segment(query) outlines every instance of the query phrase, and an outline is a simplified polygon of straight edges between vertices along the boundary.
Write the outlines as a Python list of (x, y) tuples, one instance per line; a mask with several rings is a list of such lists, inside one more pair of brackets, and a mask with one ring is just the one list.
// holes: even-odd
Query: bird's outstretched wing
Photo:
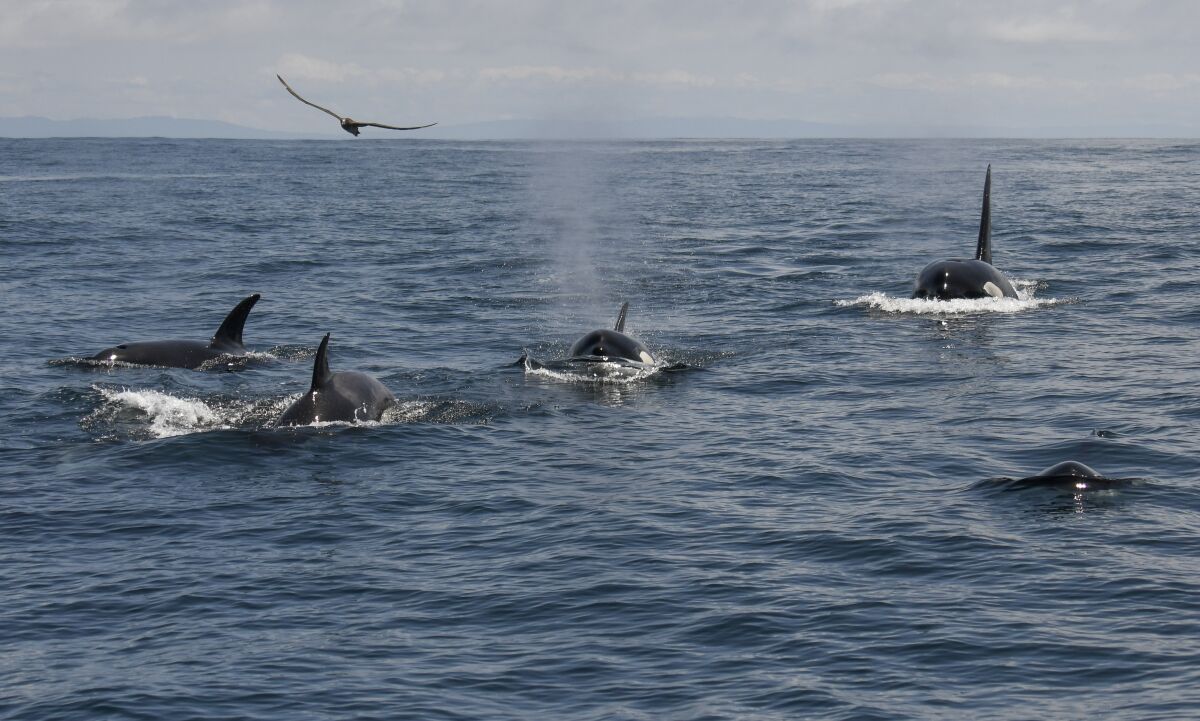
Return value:
[(394, 126), (370, 122), (356, 123), (362, 126), (370, 126), (388, 129), (403, 130), (412, 130), (430, 127), (437, 124), (436, 122), (428, 124), (415, 126), (404, 127)]
[(289, 84), (279, 75), (277, 74), (278, 79), (282, 83), (289, 93), (302, 102), (308, 105), (331, 115), (341, 121), (342, 117), (333, 111), (306, 100), (293, 90)]

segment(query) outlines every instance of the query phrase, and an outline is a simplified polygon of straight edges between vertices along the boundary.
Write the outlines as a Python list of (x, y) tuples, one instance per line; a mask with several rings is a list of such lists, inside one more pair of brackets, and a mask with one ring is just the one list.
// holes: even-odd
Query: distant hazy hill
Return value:
[(878, 125), (862, 126), (845, 124), (819, 123), (791, 119), (763, 120), (717, 117), (634, 118), (611, 122), (597, 121), (520, 119), (440, 126), (422, 132), (432, 137), (455, 139), (657, 139), (688, 138), (729, 139), (738, 138), (755, 139), (922, 137), (977, 137), (990, 134), (983, 128), (903, 128)]
[[(753, 120), (733, 118), (704, 117), (696, 118), (636, 118), (610, 122), (561, 119), (544, 120), (520, 119), (459, 124), (448, 123), (410, 133), (367, 128), (361, 139), (451, 139), (455, 140), (572, 139), (756, 138), (1059, 138), (1136, 137), (1159, 138), (1194, 138), (1200, 136), (1200, 126), (1100, 126), (1085, 129), (1060, 127), (1012, 128), (985, 126), (906, 126), (882, 122), (869, 125), (818, 123), (795, 120)], [(0, 118), (0, 137), (44, 138), (49, 137), (155, 137), (178, 138), (355, 140), (333, 126), (325, 133), (294, 133), (260, 130), (219, 121), (162, 117), (141, 117), (125, 119), (80, 119), (63, 121), (28, 117)]]
[(770, 121), (729, 118), (634, 118), (613, 122), (559, 119), (549, 120), (521, 119), (438, 126), (421, 132), (431, 137), (451, 139), (597, 139), (615, 138), (638, 139), (693, 138), (782, 138), (859, 137), (871, 134), (869, 129), (792, 120)]
[(929, 126), (895, 124), (884, 121), (867, 125), (817, 123), (790, 119), (764, 120), (712, 117), (689, 118), (637, 118), (612, 122), (561, 120), (536, 120), (524, 119), (438, 126), (419, 132), (424, 137), (454, 139), (592, 139), (618, 138), (635, 139), (697, 138), (797, 139), (812, 138), (1189, 138), (1200, 137), (1200, 126), (1140, 125), (1095, 126), (1091, 128), (1045, 127), (1018, 128), (982, 125), (972, 126), (933, 125)]
[(44, 117), (26, 116), (20, 117), (0, 118), (0, 137), (44, 138), (49, 137), (157, 137), (180, 138), (261, 139), (282, 139), (325, 136), (259, 130), (220, 121), (151, 116), (122, 119), (96, 119), (52, 120)]

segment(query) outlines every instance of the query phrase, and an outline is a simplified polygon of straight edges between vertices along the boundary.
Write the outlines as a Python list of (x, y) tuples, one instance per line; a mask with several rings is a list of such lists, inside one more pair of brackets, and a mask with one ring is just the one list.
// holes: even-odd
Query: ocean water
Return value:
[[(0, 140), (0, 339), (0, 719), (1176, 719), (1200, 716), (1200, 259), (1200, 143), (1159, 141), (723, 141), (561, 143), (380, 141)], [(308, 384), (316, 344), (329, 331), (333, 368), (373, 373), (401, 400), (379, 423), (272, 429), (271, 422)], [(973, 252), (986, 164), (993, 164), (994, 261), (1021, 289), (1021, 300), (939, 303), (907, 300), (913, 279), (926, 262)], [(252, 355), (229, 370), (105, 367), (78, 360), (121, 341), (209, 337), (238, 299), (261, 292), (244, 334)], [(676, 370), (600, 378), (524, 368), (521, 354), (553, 361), (587, 330), (610, 326), (624, 300), (631, 304), (627, 329)], [(1003, 483), (1071, 458), (1129, 482), (1114, 490), (1009, 489)]]

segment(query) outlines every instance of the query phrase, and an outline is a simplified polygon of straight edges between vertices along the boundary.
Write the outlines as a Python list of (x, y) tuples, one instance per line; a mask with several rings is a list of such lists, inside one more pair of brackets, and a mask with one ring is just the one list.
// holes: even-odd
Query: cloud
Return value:
[(271, 24), (276, 15), (275, 9), (270, 2), (260, 1), (258, 2), (244, 2), (223, 10), (218, 22), (223, 30), (234, 30), (240, 32), (255, 32), (264, 30)]
[(28, 81), (22, 76), (9, 72), (0, 72), (0, 94), (15, 94), (19, 92), (28, 92)]
[(444, 70), (401, 67), (395, 68), (365, 68), (355, 63), (338, 63), (298, 53), (286, 53), (277, 60), (273, 68), (262, 68), (263, 73), (278, 73), (290, 81), (330, 83), (368, 87), (392, 87), (437, 86), (463, 77), (461, 72)]
[(1200, 73), (1175, 74), (1167, 73), (1151, 73), (1127, 79), (1123, 84), (1131, 89), (1157, 93), (1173, 93), (1200, 85)]
[(517, 82), (528, 81), (548, 81), (567, 84), (603, 83), (608, 84), (621, 83), (644, 86), (672, 86), (696, 88), (729, 87), (746, 87), (758, 82), (754, 76), (742, 73), (727, 79), (695, 73), (679, 69), (628, 72), (599, 67), (570, 68), (558, 66), (509, 66), (505, 67), (486, 67), (479, 70), (477, 74), (480, 80)]
[(918, 122), (944, 119), (948, 108), (987, 107), (997, 122), (1094, 123), (1098, 117), (1194, 117), (1200, 97), (1193, 28), (1200, 24), (1200, 4), (1184, 0), (1121, 2), (1110, 0), (1012, 0), (998, 5), (942, 0), (756, 0), (750, 9), (718, 0), (477, 0), (364, 0), (340, 7), (324, 0), (11, 0), (0, 15), (0, 86), (5, 114), (134, 115), (168, 110), (182, 116), (206, 117), (220, 108), (237, 108), (244, 124), (323, 123), (319, 115), (279, 116), (278, 107), (289, 100), (270, 76), (278, 71), (301, 91), (334, 104), (399, 117), (429, 113), (448, 123), (557, 112), (562, 108), (585, 108), (590, 114), (713, 115), (735, 111), (747, 117), (802, 118), (832, 121), (895, 115)]
[(271, 0), (206, 0), (202, 3), (166, 3), (149, 0), (29, 0), (9, 4), (0, 15), (0, 45), (30, 49), (78, 46), (82, 43), (114, 44), (122, 42), (137, 43), (189, 43), (226, 40), (233, 35), (251, 35), (269, 31), (279, 16)]
[(109, 84), (115, 86), (131, 88), (144, 88), (150, 85), (150, 81), (144, 76), (139, 75), (128, 77), (111, 77), (104, 80)]
[(1008, 90), (1085, 90), (1093, 83), (1067, 78), (1051, 78), (1039, 75), (1023, 76), (997, 72), (987, 72), (939, 75), (926, 72), (912, 73), (881, 73), (871, 77), (869, 82), (880, 87), (901, 90), (915, 90), (946, 93), (981, 88)]
[(380, 84), (393, 85), (434, 85), (462, 77), (459, 71), (448, 71), (437, 69), (400, 68), (380, 69), (372, 75), (374, 80)]
[(984, 36), (1009, 43), (1028, 44), (1080, 43), (1108, 43), (1120, 40), (1122, 36), (1117, 32), (1092, 27), (1073, 18), (1064, 18), (1056, 19), (1041, 18), (996, 22), (984, 25)]
[(562, 83), (571, 83), (600, 81), (611, 82), (621, 79), (621, 75), (610, 70), (599, 68), (568, 68), (557, 66), (541, 66), (522, 65), (503, 67), (484, 67), (477, 72), (479, 79), (486, 81), (550, 81)]
[(877, 86), (890, 89), (934, 91), (938, 92), (948, 90), (953, 87), (949, 79), (926, 72), (910, 73), (891, 72), (874, 75), (867, 81)]
[(1092, 83), (1064, 77), (1053, 78), (1039, 75), (1027, 76), (1021, 76), (995, 72), (973, 73), (966, 76), (964, 82), (966, 86), (1011, 90), (1083, 90), (1092, 86)]
[(120, 22), (120, 15), (126, 4), (125, 0), (93, 0), (85, 2), (67, 2), (63, 0), (32, 0), (28, 2), (8, 3), (0, 15), (0, 45), (29, 49), (70, 45), (73, 39), (81, 36), (107, 31)]
[(297, 53), (287, 53), (278, 59), (277, 66), (279, 74), (302, 80), (308, 80), (340, 83), (352, 78), (361, 78), (367, 75), (365, 70), (356, 64), (352, 63), (339, 64)]
[(644, 85), (659, 86), (678, 86), (696, 88), (708, 88), (727, 84), (712, 76), (698, 75), (682, 70), (669, 70), (660, 72), (641, 72), (631, 74), (630, 78), (633, 82)]

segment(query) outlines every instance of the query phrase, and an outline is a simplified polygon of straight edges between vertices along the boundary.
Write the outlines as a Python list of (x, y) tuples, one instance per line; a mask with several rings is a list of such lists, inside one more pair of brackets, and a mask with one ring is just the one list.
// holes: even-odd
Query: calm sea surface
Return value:
[[(899, 141), (516, 143), (385, 141), (0, 140), (0, 718), (9, 719), (1158, 719), (1200, 718), (1200, 143), (1160, 141)], [(271, 430), (270, 423), (308, 385), (316, 344), (329, 331), (333, 368), (372, 372), (401, 400), (380, 423)], [(77, 360), (122, 341), (210, 337), (237, 300), (262, 293), (244, 329), (252, 356), (232, 372), (95, 366)], [(973, 253), (986, 164), (993, 164), (994, 263), (1022, 289), (1022, 300), (943, 303), (907, 300), (915, 274), (929, 261)], [(586, 330), (610, 326), (628, 299), (628, 330), (680, 371), (599, 382), (513, 365), (523, 352), (552, 361)], [(1129, 483), (1112, 491), (1008, 490), (1002, 483), (1072, 458)]]

